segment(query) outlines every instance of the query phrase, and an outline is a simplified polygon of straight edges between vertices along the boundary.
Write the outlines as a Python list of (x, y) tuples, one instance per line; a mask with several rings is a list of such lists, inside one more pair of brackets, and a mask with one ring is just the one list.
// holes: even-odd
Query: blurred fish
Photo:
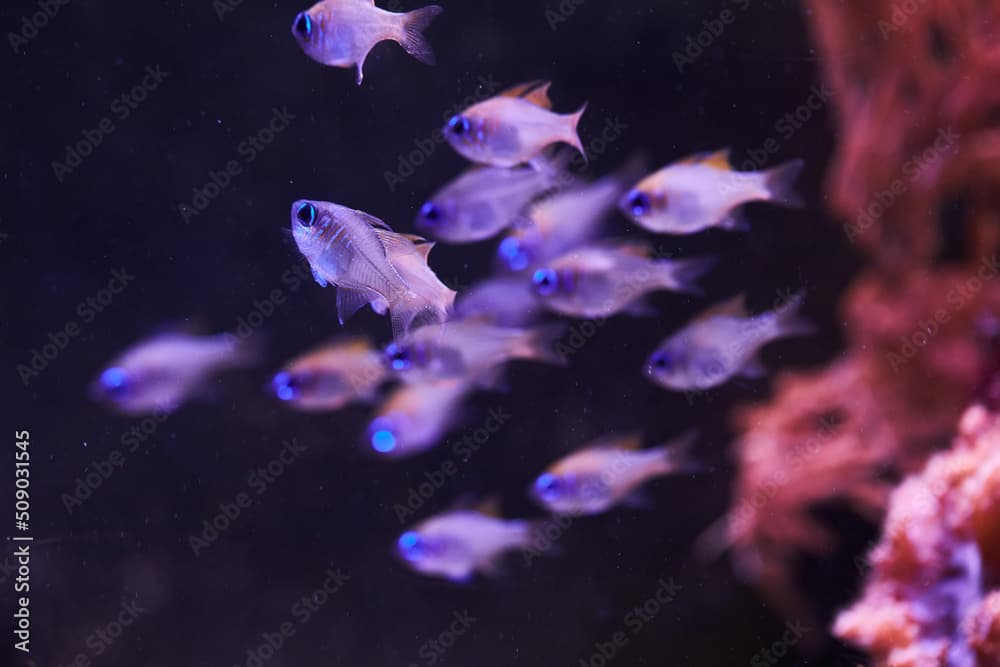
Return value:
[(375, 452), (386, 457), (401, 458), (413, 455), (431, 448), (440, 442), (442, 437), (458, 420), (459, 406), (470, 390), (470, 385), (461, 379), (444, 379), (425, 383), (400, 385), (393, 390), (377, 411), (376, 415), (368, 425), (366, 434), (370, 445)]
[(602, 224), (615, 207), (622, 195), (635, 180), (638, 169), (645, 162), (640, 156), (631, 159), (617, 171), (589, 184), (579, 185), (562, 190), (539, 200), (530, 207), (521, 221), (513, 227), (498, 246), (498, 257), (503, 266), (512, 271), (520, 271), (533, 268), (595, 239), (599, 235)]
[(432, 237), (450, 243), (471, 243), (491, 238), (511, 225), (519, 216), (528, 204), (542, 193), (558, 186), (566, 177), (562, 170), (564, 160), (557, 157), (555, 162), (543, 165), (539, 170), (529, 166), (511, 168), (497, 167), (473, 167), (435, 193), (421, 208), (415, 225), (418, 229)]
[(293, 22), (292, 34), (309, 57), (323, 64), (345, 68), (357, 66), (357, 84), (362, 84), (364, 62), (371, 49), (378, 43), (385, 40), (395, 41), (418, 60), (427, 64), (435, 64), (434, 54), (422, 33), (443, 10), (440, 6), (433, 5), (405, 13), (394, 13), (376, 7), (373, 0), (323, 0), (307, 10), (298, 14)]
[(364, 339), (353, 339), (330, 342), (294, 359), (272, 378), (272, 388), (277, 397), (304, 411), (330, 411), (339, 409), (353, 402), (370, 402), (376, 398), (378, 387), (389, 377), (381, 352)]
[(733, 210), (743, 204), (755, 201), (766, 201), (785, 206), (800, 206), (802, 201), (792, 188), (804, 165), (803, 160), (795, 160), (763, 172), (735, 172), (730, 162), (728, 149), (720, 152), (699, 154), (665, 167), (643, 179), (622, 198), (619, 207), (624, 214), (636, 223), (653, 232), (677, 234), (689, 234), (713, 227), (734, 230), (746, 230), (750, 226)]
[(641, 435), (634, 434), (624, 437), (609, 437), (594, 442), (558, 461), (536, 479), (530, 492), (533, 499), (552, 513), (564, 515), (589, 515), (601, 513), (618, 505), (637, 498), (636, 493), (640, 486), (653, 478), (696, 470), (700, 467), (690, 460), (690, 450), (695, 440), (695, 434), (689, 434), (678, 440), (641, 451)]
[(559, 142), (568, 143), (586, 157), (584, 149), (577, 133), (577, 125), (586, 108), (586, 103), (575, 113), (565, 115), (553, 114), (548, 96), (549, 82), (534, 81), (513, 87), (497, 96), (476, 104), (449, 119), (443, 131), (448, 142), (460, 155), (473, 162), (501, 167), (512, 167), (536, 160), (547, 147)]
[(530, 548), (536, 538), (536, 525), (529, 521), (500, 519), (494, 502), (474, 509), (457, 509), (432, 517), (403, 533), (397, 540), (397, 553), (409, 567), (420, 573), (460, 583), (469, 582), (476, 573), (490, 574), (496, 571), (500, 560), (505, 553), (513, 550)]
[(299, 200), (293, 203), (291, 211), (293, 235), (299, 249), (309, 262), (315, 279), (322, 286), (332, 283), (337, 286), (337, 309), (341, 324), (367, 303), (380, 314), (390, 311), (394, 337), (402, 337), (414, 326), (447, 320), (456, 294), (440, 282), (427, 264), (427, 256), (433, 245), (419, 238), (395, 233), (382, 221), (366, 213), (328, 202)]
[(715, 306), (660, 344), (648, 360), (645, 372), (648, 377), (664, 387), (682, 391), (707, 389), (723, 384), (734, 376), (759, 377), (767, 373), (757, 357), (760, 348), (770, 342), (786, 337), (807, 335), (813, 332), (815, 327), (799, 318), (798, 311), (804, 300), (804, 293), (799, 292), (777, 309), (753, 316), (747, 316), (742, 296)]
[(646, 294), (656, 290), (668, 290), (699, 294), (695, 281), (715, 265), (714, 258), (676, 259), (650, 259), (651, 247), (646, 243), (616, 242), (598, 244), (572, 251), (535, 270), (532, 276), (535, 291), (547, 307), (559, 313), (573, 317), (588, 318), (608, 317), (630, 308), (644, 313), (639, 302)]
[(249, 366), (257, 363), (258, 355), (252, 346), (229, 334), (201, 336), (172, 332), (157, 335), (132, 346), (110, 364), (90, 386), (90, 393), (93, 399), (110, 404), (116, 411), (130, 415), (173, 412), (191, 398), (212, 396), (210, 381), (213, 375), (225, 369)]
[(525, 360), (559, 364), (564, 362), (555, 352), (553, 342), (566, 329), (561, 325), (552, 325), (533, 328), (501, 327), (480, 321), (450, 321), (445, 324), (420, 328), (386, 348), (386, 356), (391, 367), (404, 381), (417, 383), (446, 378), (458, 378), (488, 386), (495, 380), (493, 373), (502, 364), (511, 360)]
[(544, 313), (545, 309), (532, 288), (532, 284), (526, 275), (507, 275), (485, 279), (460, 294), (455, 304), (455, 319), (478, 319), (503, 327), (522, 327), (533, 323)]

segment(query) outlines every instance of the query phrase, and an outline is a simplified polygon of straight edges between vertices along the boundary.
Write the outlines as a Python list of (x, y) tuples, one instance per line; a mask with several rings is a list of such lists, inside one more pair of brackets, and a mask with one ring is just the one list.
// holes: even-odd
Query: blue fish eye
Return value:
[(400, 536), (397, 542), (398, 548), (402, 556), (408, 560), (418, 560), (423, 556), (422, 539), (419, 534), (413, 531), (407, 531)]
[(449, 120), (448, 125), (449, 130), (455, 134), (461, 136), (467, 133), (471, 127), (468, 119), (462, 116), (456, 115)]
[(312, 204), (307, 202), (300, 205), (299, 206), (296, 211), (296, 218), (301, 225), (305, 227), (309, 227), (313, 225), (316, 219), (317, 215), (316, 207)]
[(536, 291), (542, 296), (546, 296), (550, 295), (556, 291), (558, 287), (558, 277), (555, 270), (550, 268), (539, 268), (534, 273), (532, 279), (536, 287)]
[(627, 200), (627, 205), (634, 216), (641, 216), (647, 214), (651, 208), (651, 202), (649, 196), (640, 191), (636, 190), (631, 193)]
[(392, 428), (391, 420), (385, 417), (379, 417), (372, 421), (369, 427), (370, 441), (374, 450), (380, 453), (388, 453), (394, 450), (397, 445), (397, 440)]
[(562, 486), (559, 478), (551, 473), (544, 473), (535, 480), (535, 488), (537, 493), (542, 499), (549, 500), (555, 499), (558, 495)]
[(385, 350), (385, 354), (392, 369), (396, 371), (403, 371), (408, 369), (411, 365), (410, 353), (408, 349), (395, 343), (390, 343)]
[(119, 367), (112, 367), (105, 370), (100, 377), (100, 383), (102, 387), (110, 393), (117, 393), (125, 389), (126, 384), (128, 380), (128, 375), (125, 370)]
[(272, 380), (272, 388), (276, 396), (283, 401), (288, 401), (294, 399), (298, 394), (296, 385), (299, 384), (296, 377), (287, 372), (283, 371), (276, 374)]
[(432, 202), (427, 202), (420, 208), (421, 221), (427, 224), (432, 225), (440, 221), (443, 216), (440, 208)]
[(506, 237), (500, 244), (498, 248), (498, 253), (509, 269), (513, 271), (519, 271), (525, 269), (529, 263), (529, 259), (527, 253), (518, 239), (514, 237)]
[(311, 36), (312, 28), (312, 22), (310, 17), (306, 12), (302, 12), (297, 15), (294, 24), (294, 31), (302, 37), (307, 38)]
[(665, 351), (662, 351), (654, 354), (650, 362), (652, 367), (656, 370), (661, 372), (670, 371), (674, 365), (674, 360), (669, 352)]

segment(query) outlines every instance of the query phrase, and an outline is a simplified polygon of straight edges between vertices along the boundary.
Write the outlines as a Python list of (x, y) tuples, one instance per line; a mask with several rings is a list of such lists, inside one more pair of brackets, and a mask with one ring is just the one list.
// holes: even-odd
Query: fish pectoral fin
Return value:
[(373, 297), (368, 291), (347, 288), (342, 286), (337, 288), (337, 308), (338, 318), (341, 325), (362, 307), (369, 304)]
[(312, 272), (315, 281), (322, 287), (327, 287), (328, 283), (324, 277), (313, 267)]

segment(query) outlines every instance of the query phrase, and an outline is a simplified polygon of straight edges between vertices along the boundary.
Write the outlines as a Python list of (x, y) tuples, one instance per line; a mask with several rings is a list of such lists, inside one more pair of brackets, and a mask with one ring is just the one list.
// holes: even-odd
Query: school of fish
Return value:
[[(415, 456), (436, 446), (460, 422), (467, 399), (476, 391), (505, 391), (503, 370), (509, 363), (567, 364), (556, 345), (571, 319), (653, 316), (650, 293), (665, 291), (699, 297), (699, 280), (714, 268), (715, 257), (660, 257), (654, 251), (649, 235), (688, 235), (712, 228), (741, 232), (750, 226), (740, 209), (750, 201), (800, 207), (794, 184), (803, 164), (797, 160), (759, 172), (736, 172), (725, 149), (690, 156), (650, 172), (642, 160), (631, 159), (618, 170), (589, 183), (570, 167), (576, 154), (587, 157), (577, 128), (588, 104), (568, 113), (554, 112), (547, 81), (517, 84), (448, 118), (441, 132), (448, 145), (472, 164), (414, 208), (414, 234), (398, 232), (375, 215), (358, 208), (378, 202), (335, 202), (305, 197), (290, 204), (290, 229), (297, 249), (310, 266), (317, 287), (334, 289), (331, 304), (342, 324), (364, 306), (389, 319), (390, 337), (331, 336), (274, 371), (267, 386), (277, 402), (302, 412), (330, 412), (354, 404), (374, 406), (361, 440), (377, 457), (390, 461)], [(708, 391), (738, 377), (758, 377), (767, 373), (757, 356), (763, 346), (783, 338), (810, 334), (812, 327), (798, 314), (805, 296), (799, 292), (769, 311), (749, 314), (741, 295), (710, 307), (650, 350), (645, 367), (626, 370), (673, 392)], [(262, 351), (234, 334), (208, 335), (169, 329), (135, 344), (98, 373), (89, 390), (93, 399), (124, 415), (170, 413), (195, 400), (213, 400), (211, 388), (218, 373), (262, 364)], [(590, 443), (559, 443), (567, 453), (538, 474), (526, 494), (551, 515), (587, 516), (642, 502), (642, 487), (660, 476), (699, 473), (693, 432), (665, 444), (644, 447), (641, 433), (611, 434)], [(419, 573), (460, 583), (496, 570), (505, 553), (532, 547), (540, 521), (502, 518), (495, 500), (479, 504), (465, 503), (407, 529), (394, 544), (400, 561)], [(392, 40), (421, 62), (432, 64), (435, 58), (423, 32), (443, 10), (435, 5), (404, 13), (385, 12), (369, 0), (324, 0), (294, 17), (291, 34), (309, 57), (323, 65), (356, 69), (356, 83), (362, 84), (364, 60), (377, 42)], [(429, 262), (434, 243), (495, 245), (496, 273), (459, 294), (441, 281)]]

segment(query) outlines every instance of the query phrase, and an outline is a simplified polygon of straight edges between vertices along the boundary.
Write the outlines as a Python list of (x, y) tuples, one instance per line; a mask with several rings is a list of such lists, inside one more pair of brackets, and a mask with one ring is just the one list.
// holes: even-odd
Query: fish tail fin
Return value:
[(764, 172), (763, 177), (768, 201), (785, 206), (795, 208), (801, 208), (806, 204), (795, 188), (795, 184), (804, 167), (804, 160), (797, 159), (785, 163)]
[(443, 12), (443, 8), (437, 5), (431, 5), (408, 12), (401, 16), (401, 33), (399, 37), (399, 43), (407, 52), (421, 62), (430, 65), (435, 64), (436, 60), (432, 49), (424, 36), (423, 32), (437, 16)]
[(530, 564), (532, 559), (539, 556), (560, 556), (563, 552), (551, 537), (563, 531), (554, 532), (554, 527), (558, 527), (565, 522), (558, 517), (551, 517), (544, 519), (526, 520), (522, 522), (519, 545), (526, 564)]
[(651, 457), (649, 472), (651, 476), (660, 476), (670, 474), (680, 474), (700, 472), (707, 470), (707, 466), (696, 458), (693, 452), (694, 446), (698, 438), (698, 432), (692, 430), (675, 439), (647, 450)]
[(580, 139), (578, 131), (578, 125), (581, 118), (589, 105), (586, 101), (577, 112), (563, 116), (567, 124), (565, 141), (578, 151), (584, 158), (585, 163), (590, 162)]
[(223, 334), (223, 339), (228, 349), (228, 353), (225, 363), (228, 367), (241, 368), (255, 366), (263, 359), (267, 341), (264, 333), (256, 332), (249, 336), (243, 336), (230, 333)]
[(666, 289), (700, 296), (704, 292), (696, 282), (702, 277), (712, 270), (717, 265), (717, 258), (713, 256), (706, 256), (677, 260), (658, 260), (653, 263), (657, 271), (658, 284)]
[(815, 332), (816, 327), (802, 316), (799, 312), (805, 300), (805, 290), (795, 294), (774, 311), (774, 327), (773, 338), (780, 338), (809, 335)]
[(564, 334), (566, 327), (561, 324), (542, 325), (528, 330), (518, 343), (514, 353), (517, 358), (524, 360), (528, 360), (557, 365), (566, 365), (566, 357), (557, 350), (556, 341)]

